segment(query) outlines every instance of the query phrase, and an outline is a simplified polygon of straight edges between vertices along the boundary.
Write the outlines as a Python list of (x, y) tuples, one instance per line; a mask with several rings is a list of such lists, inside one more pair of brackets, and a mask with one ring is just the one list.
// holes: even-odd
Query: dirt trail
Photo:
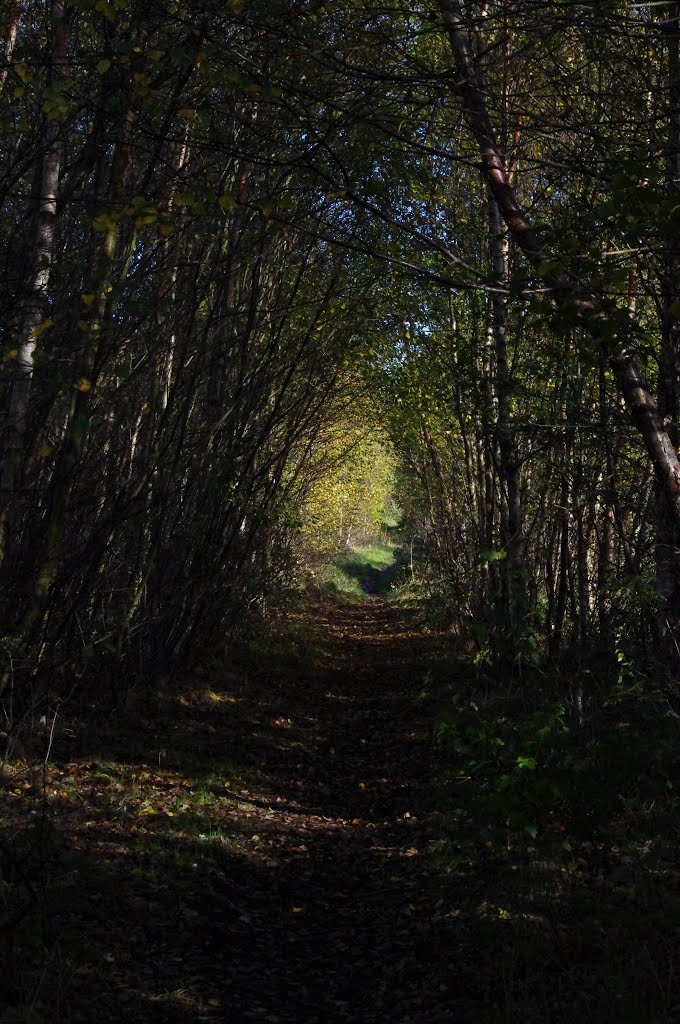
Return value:
[[(227, 877), (215, 937), (228, 932), (234, 949), (233, 973), (224, 989), (224, 1006), (229, 1005), (236, 1018), (308, 1022), (331, 1020), (413, 1022), (450, 1021), (454, 1018), (448, 997), (450, 980), (445, 951), (437, 948), (437, 890), (429, 884), (424, 854), (434, 831), (432, 711), (424, 691), (427, 645), (404, 627), (397, 612), (379, 600), (352, 607), (331, 609), (317, 619), (331, 640), (315, 676), (292, 686), (289, 679), (271, 697), (273, 715), (292, 730), (295, 739), (267, 752), (267, 771), (278, 780), (275, 790), (252, 792), (258, 829), (278, 848), (277, 863), (250, 894), (254, 914), (250, 923), (243, 893)], [(235, 903), (241, 913), (239, 926), (231, 914)], [(253, 991), (260, 1005), (253, 1007)]]
[(437, 644), (408, 628), (396, 607), (374, 597), (356, 606), (327, 605), (291, 635), (263, 646), (254, 662), (215, 665), (178, 683), (160, 704), (147, 702), (102, 726), (100, 714), (69, 749), (65, 729), (47, 769), (16, 775), (8, 785), (6, 821), (19, 849), (12, 892), (23, 907), (7, 974), (15, 1005), (32, 1008), (32, 1024), (119, 1024), (192, 1024), (199, 1021), (322, 1024), (345, 1021), (367, 1024), (462, 1024), (455, 980), (476, 975), (451, 946), (451, 928), (429, 869), (428, 846), (436, 834), (432, 724), (434, 710), (425, 677)]

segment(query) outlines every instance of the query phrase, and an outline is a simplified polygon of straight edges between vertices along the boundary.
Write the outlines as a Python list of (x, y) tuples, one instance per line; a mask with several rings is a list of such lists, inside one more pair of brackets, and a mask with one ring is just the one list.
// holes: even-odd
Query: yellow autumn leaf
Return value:
[(303, 911), (303, 907), (299, 906), (294, 906), (290, 909), (292, 913), (302, 913)]
[(96, 65), (96, 71), (101, 75), (105, 74), (110, 68), (112, 64), (112, 60), (105, 58), (99, 61)]
[(14, 348), (9, 350), (5, 354), (5, 359), (12, 360), (17, 359), (18, 355), (18, 349)]
[(95, 300), (96, 296), (94, 293), (81, 293), (81, 300), (83, 304), (89, 307)]
[(219, 998), (214, 997), (207, 1000), (208, 1005), (212, 1007), (220, 1007), (222, 1004)]
[(74, 384), (74, 387), (78, 390), (82, 392), (88, 392), (92, 389), (92, 384), (90, 380), (84, 377), (80, 377)]
[(51, 445), (47, 444), (42, 444), (38, 449), (36, 453), (36, 457), (40, 459), (45, 459), (50, 457), (55, 449)]
[(109, 231), (116, 227), (118, 221), (115, 215), (103, 213), (93, 218), (91, 222), (93, 228), (98, 231)]
[(46, 319), (32, 329), (31, 335), (34, 340), (38, 338), (53, 326), (55, 320), (51, 319)]

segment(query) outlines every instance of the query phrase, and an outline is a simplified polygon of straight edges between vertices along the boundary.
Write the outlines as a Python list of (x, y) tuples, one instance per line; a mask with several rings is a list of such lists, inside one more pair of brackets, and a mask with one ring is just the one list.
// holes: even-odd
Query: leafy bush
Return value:
[[(437, 742), (457, 763), (445, 778), (447, 792), (457, 800), (458, 816), (474, 833), (506, 846), (529, 840), (550, 855), (571, 850), (575, 841), (608, 839), (613, 842), (660, 842), (659, 821), (675, 807), (675, 787), (680, 767), (678, 748), (678, 715), (663, 693), (613, 685), (593, 710), (588, 723), (573, 719), (568, 701), (540, 695), (530, 704), (522, 695), (468, 699), (456, 697), (440, 717), (436, 729)], [(630, 835), (631, 820), (635, 822), (637, 836)], [(466, 841), (466, 828), (458, 834)]]

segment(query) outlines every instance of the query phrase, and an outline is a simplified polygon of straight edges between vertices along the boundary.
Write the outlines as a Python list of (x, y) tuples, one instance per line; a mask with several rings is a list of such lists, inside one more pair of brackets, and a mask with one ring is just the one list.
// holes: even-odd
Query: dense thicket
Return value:
[[(117, 663), (130, 652), (141, 671), (162, 667), (198, 638), (237, 625), (268, 592), (287, 564), (298, 502), (325, 430), (347, 403), (347, 360), (356, 327), (338, 314), (349, 286), (345, 257), (303, 229), (319, 198), (305, 168), (296, 167), (295, 137), (301, 126), (287, 111), (274, 84), (282, 57), (263, 32), (206, 10), (196, 17), (165, 7), (55, 3), (40, 11), (20, 8), (3, 100), (3, 263), (6, 271), (3, 303), (6, 409), (2, 479), (3, 597), (7, 683), (41, 656), (52, 666), (85, 657)], [(369, 277), (351, 292), (358, 309), (371, 285)], [(287, 226), (272, 220), (273, 205), (288, 212)]]
[(441, 15), (451, 49), (441, 58), (448, 66), (448, 140), (459, 160), (431, 178), (423, 201), (459, 257), (487, 278), (486, 294), (459, 288), (427, 304), (427, 316), (415, 315), (396, 341), (395, 355), (379, 367), (383, 391), (392, 410), (395, 435), (421, 488), (420, 515), (425, 508), (437, 559), (451, 587), (455, 614), (473, 625), (484, 652), (533, 658), (536, 651), (642, 650), (648, 663), (653, 650), (669, 665), (677, 664), (678, 553), (678, 465), (676, 452), (678, 408), (677, 266), (678, 112), (678, 7), (670, 4), (638, 9), (621, 5), (459, 4), (441, 2)]
[(15, 3), (6, 26), (1, 74), (0, 235), (4, 421), (0, 483), (4, 688), (19, 694), (40, 664), (51, 672), (95, 663), (114, 680), (161, 670), (201, 639), (231, 631), (287, 579), (294, 557), (302, 509), (357, 395), (369, 390), (400, 459), (406, 512), (424, 537), (459, 621), (474, 622), (481, 645), (524, 657), (599, 644), (613, 653), (628, 645), (677, 661), (679, 486), (675, 445), (680, 391), (677, 194), (680, 183), (680, 95), (678, 5), (499, 3), (384, 6), (378, 3), (137, 3), (132, 0), (52, 0), (42, 5)]

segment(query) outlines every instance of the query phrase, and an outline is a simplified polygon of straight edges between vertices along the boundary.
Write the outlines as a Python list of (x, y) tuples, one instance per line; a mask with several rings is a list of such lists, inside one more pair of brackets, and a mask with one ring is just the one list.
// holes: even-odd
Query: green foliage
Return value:
[(350, 421), (336, 423), (329, 435), (323, 437), (323, 446), (310, 469), (315, 476), (300, 513), (302, 540), (309, 556), (328, 556), (367, 539), (379, 535), (384, 523), (396, 515), (393, 496), (394, 480), (394, 457), (384, 439), (377, 430), (368, 431)]
[[(547, 1019), (607, 1020), (614, 1004), (618, 1019), (633, 1023), (646, 1018), (670, 1023), (675, 1017), (672, 989), (660, 989), (653, 980), (659, 963), (667, 972), (677, 940), (677, 916), (680, 905), (676, 839), (679, 806), (678, 710), (662, 692), (646, 689), (614, 669), (597, 680), (598, 690), (573, 698), (589, 677), (543, 679), (531, 690), (503, 694), (484, 678), (453, 699), (441, 715), (435, 731), (445, 766), (441, 789), (446, 836), (433, 845), (434, 860), (448, 874), (444, 897), (467, 923), (481, 961), (503, 965), (504, 984), (494, 997), (499, 1019), (537, 1024)], [(570, 1018), (560, 1015), (565, 998), (569, 1000)], [(649, 957), (639, 957), (640, 948), (649, 949)]]
[(404, 578), (404, 564), (402, 551), (394, 545), (381, 543), (352, 546), (343, 554), (339, 555), (334, 562), (319, 566), (316, 571), (316, 579), (325, 593), (363, 601), (368, 594), (378, 594), (384, 596), (393, 596)]
[[(525, 833), (550, 855), (571, 850), (577, 841), (606, 838), (619, 843), (663, 842), (657, 826), (675, 806), (674, 788), (680, 762), (677, 751), (677, 715), (664, 694), (622, 685), (626, 681), (620, 669), (615, 682), (590, 708), (588, 724), (582, 724), (567, 700), (540, 694), (529, 700), (522, 695), (454, 699), (437, 722), (436, 739), (456, 764), (447, 775), (447, 787), (463, 812), (461, 835), (490, 838), (494, 844), (517, 846)], [(630, 813), (636, 818), (637, 834), (626, 834)]]
[[(563, 703), (554, 701), (540, 702), (530, 710), (524, 710), (515, 698), (500, 698), (480, 704), (473, 699), (464, 704), (456, 700), (441, 717), (436, 728), (436, 740), (459, 761), (461, 775), (469, 776), (469, 783), (462, 787), (462, 794), (470, 800), (468, 815), (476, 832), (480, 829), (496, 841), (506, 842), (510, 834), (515, 842), (524, 833), (535, 839), (540, 827), (543, 840), (549, 831), (551, 840), (557, 838), (550, 822), (565, 795), (565, 769), (562, 760), (562, 739), (568, 731), (565, 721), (566, 708)], [(450, 781), (455, 785), (459, 775), (454, 775)]]

